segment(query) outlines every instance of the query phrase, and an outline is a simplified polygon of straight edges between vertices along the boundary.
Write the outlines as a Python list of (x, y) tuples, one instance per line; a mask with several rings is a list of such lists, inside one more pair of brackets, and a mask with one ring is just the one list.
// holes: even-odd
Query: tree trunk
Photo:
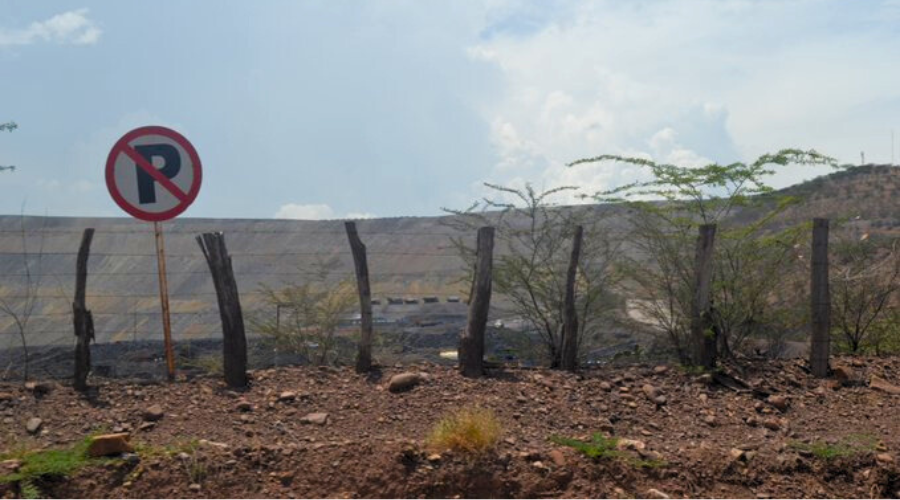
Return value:
[(209, 266), (216, 291), (223, 333), (223, 365), (226, 384), (232, 387), (242, 388), (247, 386), (247, 351), (244, 325), (238, 290), (234, 276), (231, 258), (228, 254), (223, 233), (205, 233), (196, 238)]
[(577, 273), (581, 250), (583, 235), (583, 227), (579, 225), (575, 231), (571, 256), (567, 272), (565, 295), (563, 332), (561, 342), (561, 353), (560, 368), (569, 371), (577, 370), (578, 338), (578, 323), (575, 292)]
[(817, 218), (813, 222), (813, 232), (811, 266), (811, 302), (812, 322), (810, 358), (810, 366), (813, 376), (823, 378), (828, 376), (830, 348), (830, 309), (829, 270), (828, 253), (829, 219)]
[(356, 372), (363, 373), (370, 371), (372, 367), (372, 351), (373, 329), (371, 294), (367, 262), (366, 247), (361, 241), (358, 235), (355, 222), (347, 221), (345, 226), (353, 256), (360, 303), (361, 321), (360, 339), (358, 346), (358, 353), (356, 363)]
[(699, 227), (695, 258), (695, 293), (692, 306), (691, 329), (691, 335), (694, 351), (693, 362), (696, 366), (700, 366), (710, 369), (716, 367), (717, 339), (712, 323), (710, 298), (713, 269), (713, 258), (716, 224), (704, 224)]
[(476, 261), (472, 291), (469, 302), (468, 324), (460, 339), (458, 354), (460, 371), (463, 376), (470, 377), (481, 377), (484, 373), (483, 362), (485, 337), (492, 287), (492, 263), (494, 240), (494, 227), (483, 227), (478, 230)]
[(91, 312), (85, 306), (86, 297), (87, 267), (91, 243), (94, 232), (94, 228), (86, 228), (83, 233), (83, 237), (79, 248), (76, 265), (76, 282), (73, 306), (74, 332), (76, 337), (74, 379), (74, 387), (76, 391), (83, 392), (88, 389), (87, 378), (91, 368), (90, 349), (90, 343), (94, 338), (94, 326)]

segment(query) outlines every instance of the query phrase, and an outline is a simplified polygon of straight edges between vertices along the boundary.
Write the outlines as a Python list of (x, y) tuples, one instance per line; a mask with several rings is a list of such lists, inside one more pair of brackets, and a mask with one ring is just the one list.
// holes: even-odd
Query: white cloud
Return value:
[(94, 21), (88, 18), (88, 9), (84, 8), (56, 15), (43, 21), (31, 23), (26, 29), (16, 29), (0, 28), (0, 46), (27, 45), (39, 42), (50, 42), (60, 44), (83, 45), (90, 45), (98, 42), (102, 31)]
[[(548, 13), (540, 28), (524, 34), (500, 32), (467, 48), (468, 57), (493, 66), (504, 80), (500, 98), (479, 109), (491, 130), (497, 161), (484, 175), (484, 181), (518, 185), (527, 180), (542, 188), (576, 184), (588, 193), (645, 178), (645, 170), (621, 165), (582, 165), (568, 169), (565, 164), (577, 159), (607, 153), (644, 157), (685, 166), (753, 159), (760, 154), (788, 147), (815, 148), (845, 161), (857, 161), (860, 149), (878, 149), (884, 162), (889, 158), (889, 129), (896, 124), (896, 103), (900, 102), (900, 71), (889, 63), (900, 49), (900, 37), (891, 36), (892, 24), (879, 19), (880, 12), (900, 5), (892, 0), (876, 13), (839, 2), (778, 2), (749, 2), (745, 0), (687, 0), (668, 2), (576, 2), (561, 14)], [(808, 168), (777, 175), (773, 183), (783, 185), (812, 175)]]
[(377, 217), (372, 213), (350, 212), (343, 216), (339, 216), (329, 204), (302, 204), (288, 203), (279, 208), (274, 217), (278, 219), (315, 220), (336, 219), (369, 219)]

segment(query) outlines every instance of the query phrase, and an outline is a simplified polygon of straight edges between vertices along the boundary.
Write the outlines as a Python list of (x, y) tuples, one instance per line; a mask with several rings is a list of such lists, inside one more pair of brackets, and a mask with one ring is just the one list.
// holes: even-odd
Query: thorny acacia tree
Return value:
[(358, 298), (354, 284), (346, 280), (335, 282), (327, 277), (335, 263), (320, 263), (308, 282), (300, 284), (289, 284), (277, 289), (265, 286), (260, 289), (264, 302), (277, 312), (276, 317), (270, 314), (255, 317), (251, 322), (254, 328), (279, 351), (301, 355), (312, 364), (319, 365), (333, 364), (339, 358), (337, 333), (341, 324), (358, 306)]
[(641, 158), (606, 155), (574, 161), (570, 166), (592, 163), (621, 163), (642, 167), (649, 173), (649, 180), (635, 182), (594, 194), (599, 202), (624, 204), (627, 208), (633, 233), (628, 243), (635, 248), (623, 260), (623, 269), (636, 297), (631, 306), (662, 330), (683, 363), (693, 363), (690, 333), (692, 303), (694, 292), (694, 246), (700, 224), (717, 224), (716, 255), (712, 287), (712, 330), (708, 334), (717, 336), (718, 353), (730, 356), (750, 337), (791, 330), (786, 311), (798, 295), (794, 289), (800, 282), (790, 278), (805, 233), (797, 228), (775, 231), (771, 224), (786, 207), (799, 200), (793, 197), (775, 193), (766, 181), (778, 167), (793, 165), (836, 165), (833, 159), (811, 150), (786, 149), (773, 154), (764, 154), (751, 163), (737, 162), (725, 165), (714, 163), (693, 168), (660, 163)]
[(457, 216), (443, 222), (468, 235), (450, 239), (469, 269), (474, 268), (475, 255), (470, 236), (481, 226), (495, 226), (495, 245), (493, 275), (493, 288), (503, 299), (496, 308), (523, 320), (540, 335), (552, 368), (557, 368), (561, 363), (566, 273), (571, 253), (575, 228), (580, 225), (585, 229), (576, 278), (576, 305), (578, 320), (577, 351), (582, 354), (588, 342), (597, 341), (597, 324), (615, 308), (612, 290), (617, 276), (613, 271), (613, 263), (619, 247), (601, 229), (601, 217), (593, 207), (560, 207), (550, 201), (554, 195), (575, 191), (574, 186), (537, 191), (530, 185), (518, 189), (492, 184), (484, 184), (500, 199), (486, 198), (463, 211), (443, 209)]
[(851, 352), (856, 353), (869, 345), (874, 332), (876, 337), (883, 329), (877, 325), (887, 317), (888, 309), (900, 289), (900, 251), (896, 240), (891, 245), (877, 237), (871, 237), (867, 234), (858, 239), (846, 234), (831, 245), (832, 261), (831, 286), (833, 327), (836, 331), (836, 340)]

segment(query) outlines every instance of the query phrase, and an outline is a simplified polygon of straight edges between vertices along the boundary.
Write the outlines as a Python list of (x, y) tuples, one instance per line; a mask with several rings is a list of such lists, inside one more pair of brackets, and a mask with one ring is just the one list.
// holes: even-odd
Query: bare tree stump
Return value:
[(810, 369), (814, 377), (823, 378), (828, 376), (829, 368), (830, 344), (830, 322), (831, 304), (829, 284), (828, 242), (829, 236), (829, 219), (817, 218), (813, 220), (813, 230), (811, 264), (811, 329)]
[(560, 368), (564, 370), (576, 371), (578, 363), (577, 357), (578, 349), (578, 322), (576, 306), (575, 288), (583, 236), (583, 227), (579, 225), (575, 231), (571, 256), (567, 272), (564, 305), (564, 314), (563, 333), (561, 341), (561, 350)]
[(87, 380), (91, 367), (90, 343), (94, 338), (94, 328), (92, 314), (86, 307), (86, 297), (87, 267), (91, 243), (94, 233), (94, 228), (85, 228), (77, 257), (76, 268), (76, 282), (73, 309), (74, 331), (76, 338), (74, 378), (74, 387), (76, 391), (83, 392), (88, 389)]
[(359, 238), (356, 227), (355, 222), (347, 221), (345, 227), (353, 256), (360, 303), (361, 321), (360, 339), (358, 345), (358, 353), (356, 363), (356, 372), (363, 373), (370, 371), (372, 367), (372, 351), (373, 329), (371, 294), (367, 262), (366, 247)]
[(478, 230), (476, 260), (472, 291), (469, 301), (468, 323), (460, 339), (458, 354), (459, 360), (459, 368), (462, 375), (468, 377), (481, 377), (484, 373), (483, 359), (484, 355), (485, 335), (490, 304), (492, 285), (492, 268), (494, 237), (494, 227), (483, 227)]
[(695, 365), (711, 369), (716, 366), (717, 340), (715, 332), (711, 323), (710, 300), (713, 269), (713, 259), (716, 224), (704, 224), (699, 227), (695, 257), (695, 285), (691, 319), (691, 341), (693, 348), (693, 361)]
[(225, 380), (229, 386), (237, 388), (247, 387), (247, 351), (244, 325), (238, 290), (234, 276), (231, 258), (228, 254), (223, 233), (204, 233), (196, 238), (209, 266), (216, 291), (223, 332), (223, 364)]

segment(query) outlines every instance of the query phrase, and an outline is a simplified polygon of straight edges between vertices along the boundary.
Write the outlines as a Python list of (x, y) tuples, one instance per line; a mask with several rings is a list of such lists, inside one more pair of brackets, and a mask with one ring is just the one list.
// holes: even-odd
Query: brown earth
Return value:
[[(254, 372), (252, 387), (243, 394), (227, 390), (217, 379), (206, 378), (166, 385), (138, 385), (120, 381), (101, 382), (94, 397), (86, 400), (60, 384), (39, 389), (0, 384), (3, 449), (65, 448), (93, 433), (128, 431), (138, 456), (85, 467), (69, 478), (38, 483), (43, 493), (58, 497), (596, 497), (897, 497), (900, 493), (900, 471), (896, 463), (900, 442), (900, 396), (867, 386), (873, 375), (895, 385), (900, 377), (900, 358), (837, 359), (841, 379), (820, 381), (809, 377), (800, 361), (750, 363), (734, 378), (690, 375), (675, 367), (633, 366), (590, 370), (577, 375), (539, 370), (503, 369), (480, 381), (464, 379), (450, 368), (429, 365), (387, 369), (378, 377), (362, 378), (348, 369), (290, 368)], [(493, 409), (503, 424), (503, 437), (495, 450), (477, 458), (427, 449), (425, 439), (436, 422), (450, 411), (471, 404)], [(616, 457), (594, 460), (550, 441), (551, 436), (587, 438), (596, 431), (619, 438), (629, 448)], [(386, 388), (389, 377), (402, 371), (427, 372), (426, 380), (407, 392), (392, 393)], [(34, 435), (28, 432), (25, 422), (36, 417), (43, 421)], [(328, 413), (323, 425), (318, 418), (303, 418), (313, 413)], [(14, 484), (4, 492), (9, 497), (20, 493)]]

